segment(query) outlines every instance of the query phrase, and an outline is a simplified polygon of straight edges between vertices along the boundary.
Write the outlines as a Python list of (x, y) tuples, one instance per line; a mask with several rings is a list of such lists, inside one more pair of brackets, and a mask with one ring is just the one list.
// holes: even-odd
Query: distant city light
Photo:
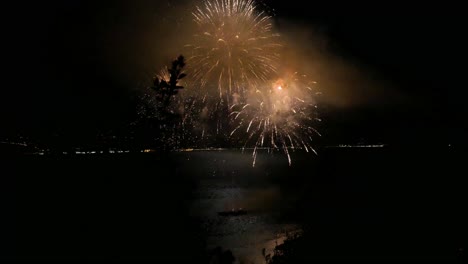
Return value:
[(356, 145), (340, 144), (341, 145), (333, 146), (329, 146), (327, 147), (336, 148), (380, 148), (385, 147), (385, 144), (376, 144), (360, 145)]

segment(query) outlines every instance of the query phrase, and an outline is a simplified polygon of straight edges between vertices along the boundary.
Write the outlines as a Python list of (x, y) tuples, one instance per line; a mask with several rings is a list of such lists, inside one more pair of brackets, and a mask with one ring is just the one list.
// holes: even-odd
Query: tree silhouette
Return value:
[(171, 104), (180, 90), (184, 88), (178, 84), (180, 80), (186, 76), (186, 74), (182, 72), (185, 65), (186, 65), (184, 56), (180, 55), (172, 62), (170, 69), (168, 67), (168, 76), (157, 78), (159, 77), (154, 77), (153, 84), (150, 88), (156, 93), (156, 105), (157, 127), (159, 127), (158, 136), (161, 149), (169, 149), (177, 145), (175, 134), (176, 135), (183, 129), (180, 127), (181, 115)]
[(162, 103), (162, 110), (166, 110), (170, 103), (171, 98), (178, 93), (179, 90), (184, 88), (183, 86), (179, 86), (178, 82), (187, 75), (181, 71), (185, 65), (185, 58), (181, 55), (172, 62), (172, 66), (168, 69), (169, 75), (169, 80), (159, 79), (158, 77), (154, 77), (152, 89), (156, 91), (158, 97)]

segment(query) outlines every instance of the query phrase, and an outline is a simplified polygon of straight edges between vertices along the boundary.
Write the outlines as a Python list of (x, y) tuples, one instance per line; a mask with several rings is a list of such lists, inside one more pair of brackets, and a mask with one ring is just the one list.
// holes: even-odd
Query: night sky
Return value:
[[(383, 142), (425, 142), (429, 140), (438, 144), (465, 142), (464, 135), (466, 131), (465, 113), (462, 50), (462, 18), (460, 8), (446, 4), (409, 4), (402, 1), (391, 1), (370, 5), (357, 1), (344, 4), (340, 1), (312, 1), (308, 7), (303, 6), (302, 1), (264, 1), (275, 15), (274, 20), (278, 29), (303, 51), (297, 54), (308, 67), (317, 67), (316, 75), (325, 95), (320, 105), (324, 115), (323, 130), (332, 142), (362, 139)], [(174, 28), (183, 32), (184, 16), (176, 17), (184, 7), (181, 0), (177, 6), (166, 1), (101, 1), (70, 0), (66, 1), (24, 1), (4, 6), (3, 54), (7, 67), (1, 98), (2, 137), (20, 134), (37, 136), (54, 134), (67, 135), (71, 138), (91, 137), (100, 131), (106, 131), (130, 123), (135, 116), (135, 95), (150, 79), (153, 72), (178, 54), (177, 43), (171, 40)]]

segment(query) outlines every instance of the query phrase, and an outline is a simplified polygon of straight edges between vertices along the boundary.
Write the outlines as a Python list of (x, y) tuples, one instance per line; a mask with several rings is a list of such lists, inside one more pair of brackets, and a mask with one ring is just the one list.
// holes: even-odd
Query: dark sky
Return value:
[[(329, 98), (323, 102), (328, 131), (336, 137), (349, 133), (356, 137), (371, 137), (374, 133), (376, 139), (395, 140), (422, 138), (440, 141), (463, 140), (465, 130), (465, 108), (462, 53), (464, 49), (461, 40), (464, 33), (460, 7), (447, 4), (409, 4), (402, 1), (379, 2), (371, 6), (358, 1), (311, 1), (307, 7), (297, 0), (282, 1), (263, 1), (274, 10), (276, 25), (287, 33), (296, 32), (301, 35), (296, 42), (321, 63), (316, 73), (330, 88)], [(77, 137), (86, 133), (91, 134), (127, 123), (134, 116), (132, 97), (135, 90), (151, 76), (151, 71), (158, 68), (170, 55), (160, 55), (163, 48), (170, 54), (178, 52), (167, 33), (176, 12), (182, 10), (164, 1), (104, 1), (65, 0), (61, 1), (20, 1), (5, 6), (3, 52), (7, 67), (6, 81), (2, 87), (1, 109), (2, 135), (20, 133), (29, 134), (70, 133)], [(326, 43), (319, 47), (318, 43)]]

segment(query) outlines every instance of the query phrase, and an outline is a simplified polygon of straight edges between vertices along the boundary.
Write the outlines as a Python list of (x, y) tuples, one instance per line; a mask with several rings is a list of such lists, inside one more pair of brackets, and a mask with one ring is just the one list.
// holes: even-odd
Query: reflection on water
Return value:
[[(276, 245), (282, 243), (286, 237), (287, 233), (292, 233), (298, 231), (298, 226), (292, 223), (279, 222), (274, 216), (277, 211), (275, 204), (281, 197), (279, 186), (275, 186), (268, 177), (270, 170), (264, 168), (252, 168), (249, 163), (250, 156), (240, 152), (226, 151), (217, 151), (210, 153), (203, 153), (203, 162), (199, 163), (195, 153), (190, 154), (190, 161), (197, 165), (198, 169), (191, 172), (198, 173), (198, 188), (195, 192), (195, 197), (191, 207), (191, 213), (202, 221), (203, 228), (207, 235), (207, 248), (211, 249), (220, 246), (224, 249), (230, 249), (238, 261), (246, 263), (264, 263), (261, 249), (265, 248), (265, 254), (270, 254)], [(222, 216), (217, 213), (240, 209), (247, 210), (248, 214), (235, 216)]]

